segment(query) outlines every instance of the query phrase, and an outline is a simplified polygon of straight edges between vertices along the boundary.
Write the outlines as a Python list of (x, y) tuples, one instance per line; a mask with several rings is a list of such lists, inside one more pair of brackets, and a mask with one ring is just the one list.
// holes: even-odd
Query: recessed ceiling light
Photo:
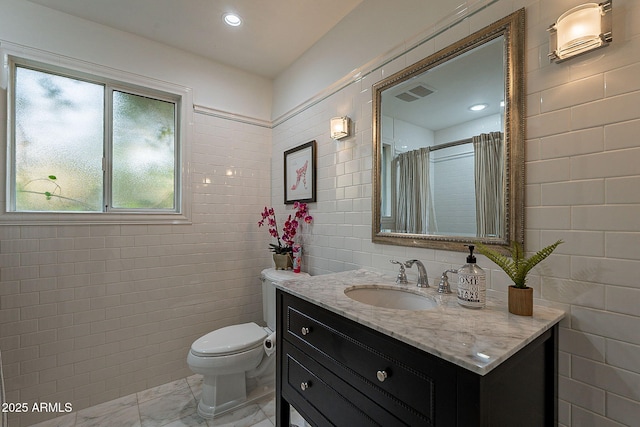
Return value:
[(481, 111), (488, 107), (488, 104), (476, 104), (469, 107), (469, 110), (474, 111)]
[(236, 27), (236, 26), (240, 26), (242, 22), (241, 18), (236, 14), (232, 13), (228, 13), (224, 15), (224, 20), (226, 24)]

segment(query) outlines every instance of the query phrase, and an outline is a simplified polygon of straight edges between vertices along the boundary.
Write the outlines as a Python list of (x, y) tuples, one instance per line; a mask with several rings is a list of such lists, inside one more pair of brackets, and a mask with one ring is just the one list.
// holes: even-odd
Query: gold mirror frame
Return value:
[[(478, 241), (502, 251), (513, 241), (524, 243), (524, 162), (524, 59), (525, 13), (523, 8), (461, 40), (410, 66), (373, 85), (373, 156), (372, 239), (373, 243), (462, 251), (467, 251), (466, 245)], [(498, 238), (473, 238), (454, 236), (418, 234), (390, 232), (381, 232), (381, 159), (382, 138), (381, 133), (381, 107), (382, 92), (415, 76), (469, 51), (501, 36), (505, 37), (504, 47), (505, 69), (505, 97), (506, 101), (504, 122), (505, 144), (505, 184), (504, 188), (505, 212), (505, 236)]]

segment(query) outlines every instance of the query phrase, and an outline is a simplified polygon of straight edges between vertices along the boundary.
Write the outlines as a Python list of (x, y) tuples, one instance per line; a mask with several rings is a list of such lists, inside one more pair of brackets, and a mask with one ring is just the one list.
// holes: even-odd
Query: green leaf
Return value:
[(58, 178), (54, 175), (50, 175), (47, 177), (51, 180), (55, 180)]
[(51, 200), (52, 195), (51, 193), (47, 191), (48, 192), (44, 192), (44, 194), (46, 198), (46, 200)]
[(542, 249), (535, 254), (524, 262), (522, 269), (525, 271), (525, 275), (536, 265), (549, 256), (550, 256), (557, 246), (564, 242), (561, 240), (559, 240), (554, 243)]
[(484, 255), (505, 271), (513, 282), (515, 287), (520, 288), (525, 288), (526, 284), (527, 274), (532, 268), (550, 255), (563, 240), (559, 240), (554, 243), (544, 248), (537, 252), (527, 260), (524, 255), (525, 254), (523, 246), (514, 240), (511, 244), (511, 259), (492, 249), (480, 243), (476, 243), (477, 252)]

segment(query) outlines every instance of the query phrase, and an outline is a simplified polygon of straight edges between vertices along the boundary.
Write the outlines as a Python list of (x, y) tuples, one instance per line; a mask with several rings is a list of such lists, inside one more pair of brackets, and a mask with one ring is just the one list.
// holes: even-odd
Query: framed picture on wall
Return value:
[(309, 142), (288, 150), (284, 152), (284, 204), (291, 204), (297, 201), (307, 203), (316, 201), (316, 141), (314, 140)]

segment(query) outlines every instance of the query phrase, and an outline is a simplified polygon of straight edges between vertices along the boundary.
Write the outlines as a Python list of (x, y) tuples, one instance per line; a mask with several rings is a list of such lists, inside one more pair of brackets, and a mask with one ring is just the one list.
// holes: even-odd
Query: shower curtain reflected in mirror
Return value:
[(503, 190), (504, 186), (504, 153), (503, 134), (499, 132), (492, 132), (473, 137), (475, 165), (476, 209), (477, 237), (500, 237), (505, 236), (504, 204)]
[(393, 160), (392, 169), (396, 175), (397, 183), (397, 195), (394, 216), (396, 220), (396, 231), (418, 234), (434, 234), (437, 228), (430, 184), (430, 149), (426, 147), (417, 150), (401, 153)]
[[(391, 163), (392, 185), (395, 189), (392, 218), (394, 230), (401, 233), (437, 235), (439, 232), (437, 214), (446, 215), (442, 218), (446, 233), (487, 238), (503, 237), (505, 232), (504, 203), (504, 175), (503, 171), (504, 151), (503, 134), (497, 131), (478, 135), (468, 139), (414, 150), (398, 154)], [(457, 183), (461, 174), (466, 174), (469, 167), (474, 167), (469, 178), (474, 181), (469, 194)], [(468, 212), (464, 205), (468, 201), (475, 207), (457, 229), (450, 229), (451, 218), (465, 219), (460, 210)], [(445, 162), (440, 167), (438, 175), (443, 179), (434, 182), (433, 175), (434, 163)], [(447, 148), (446, 154), (435, 157), (430, 153)], [(474, 148), (470, 151), (459, 150), (463, 145)], [(445, 203), (436, 209), (434, 199)]]

